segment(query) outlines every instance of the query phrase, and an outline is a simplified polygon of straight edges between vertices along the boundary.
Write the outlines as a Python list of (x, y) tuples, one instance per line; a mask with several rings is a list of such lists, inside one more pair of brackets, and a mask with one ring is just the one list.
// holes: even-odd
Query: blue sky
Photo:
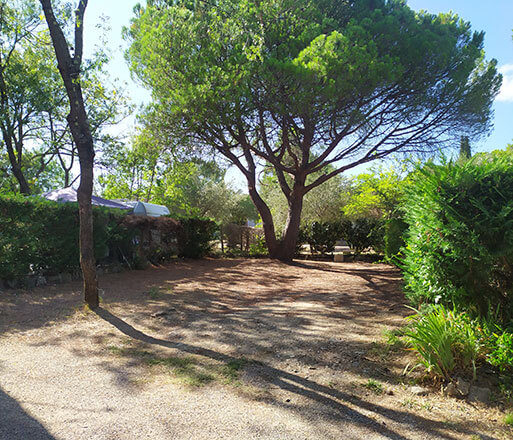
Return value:
[[(487, 58), (496, 58), (500, 69), (504, 76), (504, 81), (502, 90), (494, 105), (495, 116), (494, 121), (494, 130), (490, 136), (473, 145), (474, 151), (486, 151), (505, 148), (507, 144), (513, 141), (513, 0), (409, 0), (408, 5), (415, 10), (423, 9), (433, 13), (453, 11), (466, 21), (470, 21), (474, 30), (485, 32), (485, 50)], [(109, 24), (111, 28), (108, 39), (110, 48), (113, 52), (113, 59), (110, 66), (110, 71), (112, 76), (128, 83), (129, 94), (135, 104), (139, 104), (150, 99), (149, 92), (130, 80), (130, 74), (123, 57), (123, 51), (126, 46), (121, 37), (121, 28), (128, 24), (132, 14), (133, 6), (139, 2), (132, 0), (117, 0), (103, 1), (91, 0), (85, 17), (86, 33), (85, 39), (86, 51), (91, 50), (97, 40), (98, 32), (96, 28), (101, 16), (109, 17)], [(133, 127), (134, 119), (130, 117), (117, 129), (121, 132), (126, 132)]]

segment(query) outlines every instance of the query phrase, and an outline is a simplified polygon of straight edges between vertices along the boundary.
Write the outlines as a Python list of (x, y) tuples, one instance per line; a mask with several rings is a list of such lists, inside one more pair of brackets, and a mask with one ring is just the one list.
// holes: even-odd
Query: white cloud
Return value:
[(513, 64), (507, 64), (502, 66), (498, 70), (503, 76), (503, 81), (501, 89), (499, 94), (496, 99), (497, 101), (508, 102), (513, 102)]

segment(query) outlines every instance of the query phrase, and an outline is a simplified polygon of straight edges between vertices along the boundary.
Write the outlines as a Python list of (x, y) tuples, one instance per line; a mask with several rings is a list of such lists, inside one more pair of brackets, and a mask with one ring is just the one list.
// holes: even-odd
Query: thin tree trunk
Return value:
[(20, 193), (22, 194), (29, 195), (31, 192), (30, 187), (23, 173), (21, 166), (21, 157), (17, 157), (13, 145), (13, 140), (11, 136), (12, 133), (7, 130), (4, 125), (2, 129), (2, 134), (6, 147), (8, 153), (9, 161), (11, 166), (11, 170), (19, 185)]
[(278, 258), (274, 256), (277, 252), (279, 247), (279, 243), (276, 237), (274, 225), (271, 212), (269, 208), (264, 201), (260, 196), (255, 188), (249, 185), (249, 194), (262, 219), (262, 222), (266, 244), (270, 254), (271, 258)]
[(93, 139), (84, 103), (80, 82), (80, 72), (82, 60), (83, 46), (84, 13), (87, 6), (87, 0), (80, 0), (75, 13), (75, 55), (71, 57), (65, 36), (57, 21), (52, 7), (51, 0), (40, 0), (50, 32), (58, 63), (58, 67), (66, 89), (70, 104), (70, 112), (67, 118), (73, 139), (77, 147), (81, 171), (78, 195), (80, 226), (80, 262), (83, 275), (83, 282), (84, 300), (92, 308), (98, 307), (99, 303), (98, 286), (96, 274), (93, 233), (93, 216), (91, 199), (93, 186), (93, 170), (94, 150)]

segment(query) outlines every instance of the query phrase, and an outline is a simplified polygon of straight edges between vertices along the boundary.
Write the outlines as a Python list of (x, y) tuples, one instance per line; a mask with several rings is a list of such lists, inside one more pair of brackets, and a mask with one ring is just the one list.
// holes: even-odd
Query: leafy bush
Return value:
[(250, 256), (255, 257), (264, 256), (268, 255), (268, 251), (264, 235), (259, 235), (254, 238), (253, 243), (250, 244), (249, 253)]
[(404, 268), (408, 298), (415, 304), (438, 301), (461, 308), (479, 316), (485, 316), (490, 310), (499, 311), (500, 321), (505, 322), (513, 317), (513, 197), (513, 168), (511, 160), (490, 157), (487, 161), (473, 160), (463, 163), (451, 163), (443, 165), (429, 164), (417, 172), (410, 186), (406, 189), (405, 218), (410, 227), (406, 237)]
[(310, 247), (312, 254), (317, 253), (323, 254), (332, 253), (334, 250), (336, 242), (341, 236), (340, 224), (329, 222), (312, 222), (304, 228), (304, 232), (306, 235), (306, 240)]
[(490, 346), (490, 352), (487, 357), (488, 362), (492, 365), (498, 368), (501, 373), (513, 372), (513, 333), (505, 331), (499, 334), (495, 333), (492, 336)]
[(452, 373), (456, 370), (467, 372), (472, 371), (475, 378), (477, 361), (482, 351), (483, 345), (482, 341), (483, 337), (478, 328), (465, 314), (458, 314), (447, 309), (442, 305), (435, 305), (429, 312), (424, 314), (419, 312), (409, 318), (412, 322), (411, 328), (405, 332), (406, 337), (414, 350), (419, 354), (422, 364), (428, 372), (435, 376), (450, 379)]
[(180, 219), (180, 222), (182, 229), (179, 233), (178, 241), (179, 255), (181, 257), (197, 259), (205, 256), (210, 252), (213, 240), (218, 232), (218, 227), (216, 223), (210, 219), (194, 217)]
[(341, 236), (355, 252), (356, 254), (360, 254), (365, 250), (372, 247), (378, 252), (383, 246), (383, 238), (382, 223), (380, 220), (369, 218), (359, 218), (353, 221), (346, 220), (341, 223)]
[(407, 223), (403, 220), (399, 218), (394, 218), (387, 221), (384, 227), (385, 231), (384, 236), (384, 252), (386, 257), (390, 259), (399, 254), (401, 250), (405, 243), (404, 239), (404, 235), (408, 227)]
[[(79, 267), (79, 247), (78, 243), (79, 229), (78, 207), (76, 203), (62, 204), (35, 198), (26, 198), (22, 196), (0, 198), (0, 279), (19, 279), (33, 272), (51, 274), (76, 271)], [(99, 260), (109, 255), (109, 249), (124, 250), (128, 256), (131, 252), (127, 249), (132, 246), (132, 233), (120, 225), (123, 215), (117, 211), (97, 207), (93, 209), (95, 257)]]

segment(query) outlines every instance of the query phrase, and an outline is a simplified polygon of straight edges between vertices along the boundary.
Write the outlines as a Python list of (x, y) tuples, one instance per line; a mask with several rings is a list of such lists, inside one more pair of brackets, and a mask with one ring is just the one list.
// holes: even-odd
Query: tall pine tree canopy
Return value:
[[(495, 60), (485, 61), (483, 49), (483, 33), (471, 31), (470, 24), (451, 14), (432, 15), (426, 12), (415, 13), (402, 0), (215, 0), (209, 1), (173, 0), (149, 0), (146, 7), (138, 6), (126, 36), (131, 42), (129, 57), (134, 72), (153, 92), (153, 109), (163, 134), (192, 143), (199, 148), (213, 148), (234, 163), (247, 179), (249, 193), (261, 215), (271, 256), (285, 260), (292, 259), (305, 194), (332, 177), (358, 165), (398, 152), (423, 152), (456, 145), (461, 135), (477, 137), (490, 129), (491, 105), (500, 88), (501, 76), (497, 73)], [(272, 215), (258, 192), (259, 163), (274, 167), (279, 184), (289, 204), (288, 222), (280, 239), (276, 236)]]

